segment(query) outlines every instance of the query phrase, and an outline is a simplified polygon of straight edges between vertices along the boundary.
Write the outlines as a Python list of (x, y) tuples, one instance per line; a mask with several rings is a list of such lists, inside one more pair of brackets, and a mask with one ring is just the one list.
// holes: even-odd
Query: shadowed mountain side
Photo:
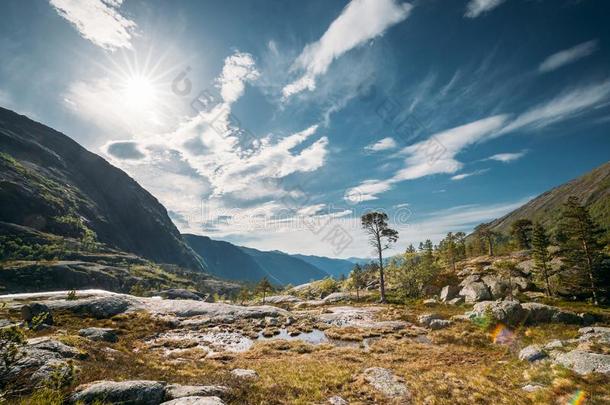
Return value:
[(52, 129), (6, 109), (0, 108), (0, 202), (1, 208), (0, 221), (22, 225), (53, 234), (97, 242), (162, 263), (169, 263), (193, 269), (204, 270), (203, 264), (183, 241), (179, 232), (170, 219), (165, 208), (149, 193), (123, 171), (113, 166), (99, 156), (88, 151), (67, 136)]

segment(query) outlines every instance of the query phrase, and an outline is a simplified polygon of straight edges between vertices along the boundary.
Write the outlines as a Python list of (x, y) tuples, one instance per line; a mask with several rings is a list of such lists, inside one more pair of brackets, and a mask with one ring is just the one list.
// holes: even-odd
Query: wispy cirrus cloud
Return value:
[(408, 3), (400, 3), (396, 0), (352, 0), (344, 9), (340, 15), (333, 21), (327, 30), (318, 41), (308, 44), (303, 50), (294, 63), (293, 70), (303, 72), (299, 78), (288, 84), (281, 90), (285, 99), (303, 91), (316, 89), (316, 78), (326, 72), (333, 61), (349, 51), (382, 34), (390, 27), (406, 19), (413, 7)]
[(475, 18), (494, 9), (506, 1), (504, 0), (470, 0), (466, 7), (465, 17), (471, 18)]
[(598, 40), (591, 40), (566, 49), (562, 50), (547, 57), (539, 66), (538, 70), (542, 73), (550, 72), (568, 64), (575, 62), (592, 54), (598, 49)]
[(366, 146), (365, 150), (372, 152), (376, 152), (394, 149), (398, 146), (395, 140), (391, 137), (386, 137), (376, 142)]
[(504, 163), (508, 163), (519, 159), (526, 155), (528, 151), (524, 150), (520, 152), (510, 153), (503, 153), (495, 154), (483, 160), (492, 160)]
[(451, 177), (451, 180), (456, 181), (462, 180), (469, 177), (473, 176), (480, 175), (489, 171), (489, 169), (480, 169), (482, 170), (478, 170), (471, 172), (458, 174)]
[[(344, 199), (351, 202), (357, 201), (354, 196), (361, 195), (360, 201), (376, 200), (379, 194), (391, 190), (396, 183), (436, 174), (452, 174), (454, 180), (460, 180), (474, 174), (468, 173), (454, 175), (465, 165), (456, 158), (463, 150), (472, 145), (490, 140), (500, 136), (519, 131), (528, 131), (539, 130), (555, 123), (564, 121), (586, 113), (600, 105), (607, 103), (610, 97), (610, 80), (570, 89), (545, 102), (532, 107), (519, 114), (499, 114), (433, 134), (427, 139), (403, 148), (399, 153), (405, 156), (404, 167), (396, 172), (389, 179), (365, 180), (347, 191)], [(512, 154), (504, 153), (497, 154), (487, 159), (505, 162), (513, 161), (523, 156), (527, 151)]]
[(135, 22), (123, 16), (119, 11), (124, 0), (49, 0), (50, 4), (55, 8), (59, 15), (71, 23), (78, 31), (82, 37), (103, 48), (112, 51), (121, 48), (131, 48), (131, 41), (137, 26)]

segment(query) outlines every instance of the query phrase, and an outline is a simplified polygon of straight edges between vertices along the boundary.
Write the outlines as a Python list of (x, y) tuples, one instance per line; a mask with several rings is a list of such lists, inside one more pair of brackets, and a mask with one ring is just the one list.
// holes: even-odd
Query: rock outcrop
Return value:
[(165, 395), (165, 386), (162, 382), (143, 380), (117, 382), (113, 381), (101, 381), (82, 385), (76, 388), (70, 397), (69, 402), (73, 404), (81, 403), (86, 404), (92, 404), (98, 402), (103, 402), (125, 404), (131, 404), (154, 405), (162, 403)]
[(410, 392), (402, 379), (397, 377), (389, 369), (378, 367), (371, 367), (364, 370), (363, 374), (364, 380), (372, 386), (372, 387), (383, 395), (390, 398), (402, 398), (405, 402), (400, 403), (407, 403), (411, 396)]

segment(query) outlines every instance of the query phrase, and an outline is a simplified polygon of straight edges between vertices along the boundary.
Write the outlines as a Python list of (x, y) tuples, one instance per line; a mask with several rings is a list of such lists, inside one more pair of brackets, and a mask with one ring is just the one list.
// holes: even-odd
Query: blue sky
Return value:
[(95, 0), (84, 2), (64, 0), (8, 1), (0, 6), (0, 104), (56, 128), (126, 171), (162, 202), (181, 231), (202, 234), (261, 249), (342, 257), (370, 255), (366, 239), (359, 228), (359, 215), (370, 209), (384, 209), (401, 235), (394, 252), (428, 237), (437, 241), (448, 231), (469, 231), (475, 224), (503, 215), (538, 194), (604, 163), (610, 155), (610, 33), (607, 22), (610, 5), (595, 0), (480, 0), (428, 1), (371, 0), (337, 1), (183, 1)]

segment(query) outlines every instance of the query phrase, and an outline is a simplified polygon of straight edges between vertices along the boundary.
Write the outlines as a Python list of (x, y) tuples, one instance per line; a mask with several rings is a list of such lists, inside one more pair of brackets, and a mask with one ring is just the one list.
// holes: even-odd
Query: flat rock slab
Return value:
[(245, 369), (232, 369), (231, 374), (235, 377), (243, 379), (258, 379), (258, 375), (256, 371), (255, 370)]
[(328, 312), (319, 315), (318, 318), (323, 322), (333, 326), (342, 327), (348, 327), (388, 329), (396, 330), (403, 329), (411, 325), (407, 322), (401, 321), (379, 321), (375, 320), (375, 314), (383, 309), (383, 307), (363, 307), (341, 306), (328, 308)]
[(132, 296), (127, 294), (119, 294), (101, 290), (77, 291), (77, 300), (67, 300), (68, 292), (19, 294), (0, 296), (0, 300), (9, 303), (9, 307), (23, 307), (23, 301), (35, 300), (47, 306), (52, 310), (65, 310), (81, 315), (90, 316), (101, 319), (109, 318), (122, 313), (143, 310), (155, 315), (173, 315), (179, 318), (187, 318), (201, 316), (223, 318), (231, 317), (235, 319), (242, 318), (286, 317), (290, 316), (290, 312), (271, 306), (243, 306), (220, 303), (210, 303), (198, 300), (183, 299), (179, 300), (163, 299), (158, 297), (148, 298)]
[(186, 349), (199, 349), (208, 352), (222, 352), (224, 351), (237, 353), (247, 351), (254, 344), (253, 340), (237, 332), (233, 332), (210, 329), (202, 331), (183, 329), (185, 330), (174, 330), (164, 333), (158, 335), (154, 338), (147, 341), (151, 348), (162, 348), (167, 355)]
[(226, 404), (218, 397), (214, 396), (209, 396), (205, 397), (201, 396), (192, 396), (188, 397), (185, 397), (172, 400), (163, 403), (160, 405), (222, 405)]
[(367, 382), (375, 389), (385, 396), (392, 398), (410, 398), (410, 393), (407, 387), (402, 380), (393, 374), (391, 370), (379, 367), (374, 367), (364, 370), (363, 376), (366, 382)]
[(594, 372), (610, 375), (610, 355), (607, 355), (576, 350), (565, 353), (561, 353), (555, 356), (554, 362), (562, 365), (573, 370), (579, 374), (588, 374)]
[(224, 397), (231, 391), (227, 386), (211, 385), (206, 386), (202, 385), (190, 385), (192, 386), (173, 384), (171, 384), (166, 387), (165, 394), (165, 400), (171, 400), (188, 397)]
[[(290, 304), (302, 302), (303, 301), (299, 298), (292, 295), (278, 295), (274, 296), (270, 296), (265, 298), (265, 303), (270, 304)], [(260, 299), (259, 303), (263, 301), (261, 300)]]
[(69, 402), (73, 404), (79, 403), (90, 404), (97, 402), (110, 403), (148, 405), (159, 404), (163, 401), (165, 393), (165, 384), (155, 381), (139, 380), (118, 382), (112, 381), (101, 381), (79, 386), (69, 398)]

